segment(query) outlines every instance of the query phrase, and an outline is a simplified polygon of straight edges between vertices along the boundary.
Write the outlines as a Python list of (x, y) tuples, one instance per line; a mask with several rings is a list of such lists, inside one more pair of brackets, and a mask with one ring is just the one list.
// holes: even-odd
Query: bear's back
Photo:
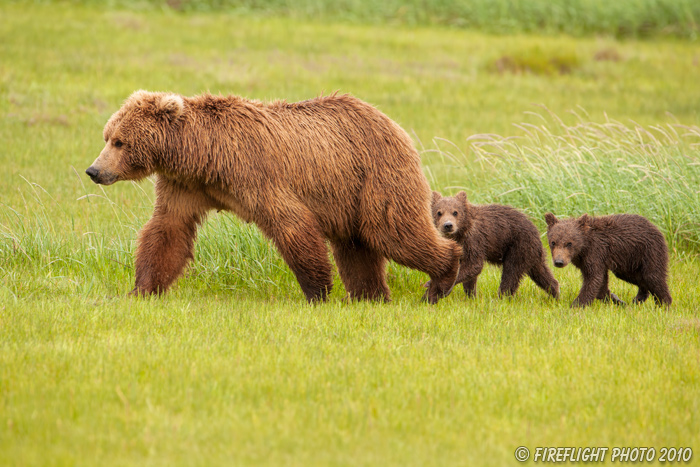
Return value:
[(644, 262), (664, 262), (668, 256), (667, 246), (663, 235), (659, 229), (645, 217), (633, 214), (616, 214), (593, 218), (591, 229), (591, 236), (604, 248), (608, 251), (608, 262), (612, 270), (627, 270), (631, 272)]
[(193, 129), (200, 139), (211, 141), (206, 147), (220, 153), (214, 158), (220, 160), (229, 158), (248, 159), (251, 164), (259, 164), (262, 160), (275, 163), (267, 170), (298, 169), (308, 164), (312, 169), (333, 171), (333, 167), (341, 165), (356, 172), (386, 168), (398, 170), (409, 165), (420, 166), (420, 158), (408, 134), (387, 116), (371, 105), (350, 95), (330, 95), (293, 103), (278, 101), (266, 103), (235, 96), (215, 96), (206, 94), (187, 99), (192, 109), (189, 128)]
[(619, 243), (627, 243), (631, 245), (644, 244), (651, 242), (665, 241), (663, 235), (657, 227), (647, 219), (642, 216), (634, 214), (613, 214), (615, 215), (602, 216), (593, 218), (591, 225), (592, 231), (605, 238), (609, 241), (616, 241)]
[(491, 204), (487, 205), (470, 205), (474, 220), (468, 240), (483, 249), (489, 262), (500, 264), (500, 260), (505, 253), (511, 249), (515, 248), (529, 255), (531, 251), (536, 251), (538, 255), (541, 248), (541, 242), (538, 230), (525, 214), (512, 207), (498, 204)]

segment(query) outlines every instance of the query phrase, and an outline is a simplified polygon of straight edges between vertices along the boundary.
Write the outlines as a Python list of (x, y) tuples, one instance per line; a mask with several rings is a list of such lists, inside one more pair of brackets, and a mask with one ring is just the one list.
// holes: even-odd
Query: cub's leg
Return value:
[(667, 284), (664, 280), (651, 284), (647, 283), (648, 290), (655, 299), (656, 303), (659, 305), (667, 305), (667, 306), (672, 304), (672, 298)]
[(465, 279), (462, 283), (463, 288), (465, 293), (468, 297), (476, 297), (476, 290), (478, 275)]
[(605, 269), (595, 265), (590, 265), (584, 264), (581, 270), (583, 277), (583, 284), (578, 296), (573, 302), (571, 306), (574, 307), (584, 307), (592, 303), (597, 297), (604, 282), (605, 273)]
[(504, 255), (501, 281), (498, 292), (498, 296), (510, 296), (516, 293), (526, 270), (526, 266), (520, 257), (518, 257), (517, 252), (511, 251)]
[(637, 294), (633, 300), (632, 303), (634, 304), (641, 303), (645, 302), (648, 298), (650, 294), (650, 292), (647, 288), (643, 286), (639, 286), (639, 289)]
[(534, 267), (531, 268), (528, 274), (535, 284), (556, 299), (559, 299), (559, 284), (549, 269), (544, 263), (544, 257), (542, 261), (537, 263)]
[(613, 293), (609, 289), (609, 274), (607, 269), (604, 274), (602, 284), (596, 298), (604, 302), (611, 302), (617, 305), (625, 305), (625, 302), (620, 299)]

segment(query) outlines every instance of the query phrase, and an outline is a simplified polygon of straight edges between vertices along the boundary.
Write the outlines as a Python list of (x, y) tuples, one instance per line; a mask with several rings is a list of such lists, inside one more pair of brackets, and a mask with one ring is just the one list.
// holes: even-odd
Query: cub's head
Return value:
[(547, 237), (553, 260), (555, 266), (561, 268), (566, 266), (581, 253), (585, 245), (585, 234), (591, 227), (591, 218), (586, 214), (577, 219), (575, 218), (560, 220), (555, 217), (552, 213), (546, 213), (545, 218), (547, 225)]
[(153, 173), (158, 155), (162, 152), (172, 134), (169, 130), (181, 117), (184, 111), (184, 100), (180, 95), (165, 93), (153, 93), (145, 91), (137, 91), (130, 96), (119, 110), (113, 114), (106, 124), (103, 133), (105, 145), (99, 156), (85, 172), (95, 183), (109, 185), (122, 180), (140, 180)]
[(434, 224), (443, 236), (450, 238), (455, 237), (467, 230), (469, 226), (469, 220), (468, 215), (469, 207), (466, 194), (464, 191), (459, 192), (455, 197), (442, 197), (439, 192), (434, 191), (432, 195), (432, 212)]

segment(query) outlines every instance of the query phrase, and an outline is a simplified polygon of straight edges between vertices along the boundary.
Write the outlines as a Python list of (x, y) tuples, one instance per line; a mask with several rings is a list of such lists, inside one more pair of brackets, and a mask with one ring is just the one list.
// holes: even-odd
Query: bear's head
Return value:
[(469, 210), (469, 205), (466, 193), (461, 191), (453, 197), (442, 197), (439, 192), (434, 191), (432, 194), (432, 212), (434, 223), (437, 228), (443, 236), (450, 238), (455, 238), (467, 231), (470, 225)]
[(109, 185), (122, 180), (141, 180), (155, 171), (158, 165), (158, 161), (173, 134), (172, 129), (182, 117), (185, 104), (181, 96), (168, 93), (155, 93), (144, 91), (137, 91), (130, 96), (119, 110), (111, 116), (103, 131), (105, 146), (98, 157), (85, 172), (95, 183)]
[(545, 218), (547, 225), (547, 237), (553, 260), (555, 266), (562, 268), (568, 265), (571, 261), (579, 256), (584, 249), (586, 244), (586, 240), (585, 233), (591, 228), (591, 218), (586, 214), (578, 218), (559, 220), (551, 213), (546, 213)]

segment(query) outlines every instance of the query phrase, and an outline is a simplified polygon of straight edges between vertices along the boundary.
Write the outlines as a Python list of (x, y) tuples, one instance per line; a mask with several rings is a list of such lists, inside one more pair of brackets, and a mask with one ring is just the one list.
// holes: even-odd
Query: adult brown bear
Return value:
[(349, 95), (333, 95), (295, 103), (277, 102), (263, 103), (234, 96), (201, 95), (189, 98), (174, 94), (136, 91), (111, 118), (104, 128), (105, 149), (86, 172), (94, 182), (106, 185), (122, 180), (139, 180), (156, 173), (156, 203), (153, 216), (141, 230), (136, 253), (134, 294), (160, 293), (168, 289), (192, 257), (197, 227), (211, 209), (231, 211), (246, 221), (253, 222), (274, 242), (310, 301), (325, 299), (332, 286), (332, 274), (325, 239), (330, 243), (342, 281), (352, 299), (390, 299), (385, 277), (386, 259), (428, 273), (432, 280), (427, 299), (433, 303), (450, 292), (458, 272), (461, 249), (455, 242), (440, 237), (432, 224), (430, 209), (431, 191), (420, 167), (420, 160), (409, 136), (398, 125), (374, 107)]

